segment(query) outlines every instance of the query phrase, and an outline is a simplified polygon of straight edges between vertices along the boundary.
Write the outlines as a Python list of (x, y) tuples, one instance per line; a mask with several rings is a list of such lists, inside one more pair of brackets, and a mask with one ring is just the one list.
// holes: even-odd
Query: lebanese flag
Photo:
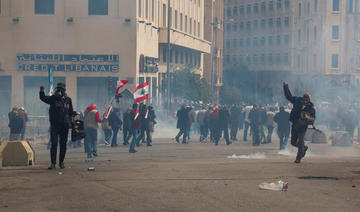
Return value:
[(116, 92), (115, 93), (115, 97), (119, 92), (120, 88), (124, 86), (124, 85), (128, 83), (128, 80), (119, 80), (118, 82), (117, 80)]
[(146, 99), (148, 99), (149, 93), (149, 82), (145, 82), (145, 83), (140, 85), (136, 87), (136, 89), (134, 93), (134, 97), (135, 103), (141, 102), (142, 101)]
[(108, 119), (110, 113), (112, 109), (112, 106), (110, 105), (107, 110), (104, 117), (106, 119)]
[(139, 115), (139, 104), (136, 109), (136, 111), (134, 119), (135, 121)]

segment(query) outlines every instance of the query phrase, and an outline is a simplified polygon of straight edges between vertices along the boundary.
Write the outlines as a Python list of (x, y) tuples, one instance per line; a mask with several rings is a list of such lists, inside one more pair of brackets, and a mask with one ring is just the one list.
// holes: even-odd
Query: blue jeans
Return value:
[(111, 146), (117, 146), (117, 136), (119, 129), (120, 128), (113, 128), (112, 131), (113, 129), (113, 134)]
[(105, 140), (107, 143), (110, 143), (110, 141), (112, 134), (112, 130), (110, 129), (103, 129)]
[(85, 130), (86, 134), (84, 141), (85, 152), (87, 153), (88, 157), (91, 157), (92, 152), (97, 152), (97, 129), (90, 128), (86, 128)]
[(25, 138), (26, 126), (24, 126), (21, 131), (21, 140), (25, 140)]
[(130, 150), (128, 151), (133, 151), (135, 150), (135, 146), (138, 138), (140, 135), (140, 129), (133, 129), (132, 132), (133, 137), (132, 141), (130, 145)]

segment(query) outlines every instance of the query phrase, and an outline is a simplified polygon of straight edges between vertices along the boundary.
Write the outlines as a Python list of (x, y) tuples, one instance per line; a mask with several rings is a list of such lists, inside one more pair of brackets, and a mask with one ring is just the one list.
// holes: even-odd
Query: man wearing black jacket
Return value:
[(113, 133), (112, 141), (111, 146), (111, 147), (115, 147), (118, 146), (117, 143), (117, 135), (119, 130), (120, 130), (122, 123), (122, 122), (119, 115), (119, 108), (114, 108), (112, 112), (110, 113), (109, 118), (109, 125), (111, 126)]
[(40, 93), (39, 91), (40, 100), (45, 103), (50, 105), (49, 114), (50, 127), (51, 153), (51, 164), (48, 169), (55, 169), (58, 140), (58, 138), (60, 145), (59, 166), (61, 169), (65, 168), (64, 163), (65, 156), (66, 152), (66, 147), (68, 136), (68, 132), (72, 125), (72, 117), (77, 114), (73, 110), (72, 102), (71, 98), (67, 97), (65, 83), (58, 83), (54, 95), (46, 96), (44, 92), (45, 88), (44, 86), (40, 86)]
[(286, 82), (284, 81), (283, 86), (285, 97), (293, 104), (293, 108), (290, 114), (290, 120), (293, 124), (292, 123), (291, 136), (291, 144), (296, 147), (298, 147), (298, 151), (295, 163), (300, 163), (301, 159), (305, 156), (308, 146), (305, 146), (304, 141), (304, 137), (309, 124), (313, 124), (315, 120), (315, 111), (314, 106), (312, 102), (310, 102), (310, 94), (305, 93), (303, 97), (296, 97), (292, 95), (290, 91)]
[(280, 140), (280, 150), (281, 150), (285, 149), (288, 141), (290, 130), (290, 125), (289, 118), (290, 120), (290, 115), (289, 113), (285, 111), (284, 107), (280, 107), (280, 111), (274, 116), (274, 120), (277, 124), (277, 133)]

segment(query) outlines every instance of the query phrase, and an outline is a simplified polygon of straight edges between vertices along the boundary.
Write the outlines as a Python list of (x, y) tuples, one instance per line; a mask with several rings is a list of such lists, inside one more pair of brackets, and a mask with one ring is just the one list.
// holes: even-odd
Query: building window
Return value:
[(254, 5), (254, 12), (256, 15), (259, 11), (259, 5), (260, 4), (256, 3)]
[(244, 40), (241, 38), (239, 41), (239, 45), (240, 47), (244, 47)]
[(184, 55), (182, 51), (180, 54), (180, 63), (183, 64), (184, 64)]
[(260, 60), (261, 64), (264, 64), (265, 62), (265, 54), (261, 54), (261, 56)]
[(271, 0), (269, 3), (269, 10), (272, 11), (273, 11), (274, 7), (274, 3), (273, 0)]
[(178, 12), (179, 11), (175, 10), (175, 24), (174, 22), (175, 26), (175, 29), (178, 29)]
[(302, 7), (301, 3), (299, 3), (298, 10), (298, 16), (301, 17), (302, 11)]
[[(167, 14), (166, 11), (167, 9), (165, 8), (167, 8), (165, 3), (164, 5), (163, 3), (163, 27), (166, 27)], [(138, 0), (140, 1), (142, 0)]]
[(233, 32), (237, 32), (237, 24), (235, 22), (233, 25)]
[(238, 12), (237, 7), (234, 7), (233, 10), (233, 16), (237, 16), (238, 14)]
[(248, 32), (251, 30), (251, 24), (249, 20), (247, 23), (247, 24), (246, 28)]
[(265, 45), (265, 37), (261, 37), (261, 46), (264, 47)]
[(155, 20), (155, 4), (154, 0), (152, 0), (152, 9), (151, 14), (153, 23)]
[(251, 46), (251, 42), (250, 38), (247, 38), (246, 44), (249, 49)]
[(273, 60), (273, 58), (272, 53), (269, 53), (268, 56), (268, 60), (269, 64), (271, 64)]
[(332, 28), (332, 40), (339, 40), (339, 26), (337, 25), (333, 25)]
[(226, 48), (228, 48), (229, 49), (231, 45), (230, 44), (230, 40), (226, 40)]
[(170, 50), (169, 62), (172, 63), (173, 63), (173, 50)]
[(190, 25), (189, 24), (190, 29), (189, 33), (192, 34), (192, 18), (189, 19), (189, 23)]
[[(55, 3), (54, 5), (55, 0), (35, 0), (35, 14), (54, 14), (55, 12)], [(90, 1), (89, 2), (90, 4)]]
[(337, 54), (332, 54), (332, 66), (330, 67), (335, 68), (339, 68), (339, 55)]
[(233, 41), (233, 48), (237, 48), (237, 40), (235, 38)]
[(302, 56), (298, 55), (298, 62), (297, 66), (298, 64), (298, 69), (302, 68), (301, 67), (301, 57)]
[(256, 47), (258, 46), (258, 41), (256, 37), (253, 39), (253, 46)]
[(240, 6), (240, 15), (243, 16), (245, 12), (244, 6)]
[(266, 12), (266, 4), (267, 3), (263, 2), (261, 4), (261, 12), (264, 13)]
[(175, 51), (175, 64), (178, 64), (178, 51)]
[(335, 0), (331, 1), (333, 2), (333, 11), (340, 11), (340, 4), (339, 0)]
[(314, 39), (316, 42), (317, 38), (317, 28), (318, 27), (314, 26)]
[(163, 48), (163, 63), (166, 63), (168, 61), (166, 60), (167, 54), (167, 49), (165, 48)]
[(254, 20), (254, 30), (257, 31), (258, 29), (258, 20)]
[(298, 33), (298, 43), (302, 42), (301, 41), (301, 30), (299, 28)]
[(188, 53), (185, 53), (185, 64), (188, 64)]
[(268, 45), (271, 46), (273, 45), (273, 38), (274, 37), (270, 36), (268, 38)]
[(243, 32), (244, 30), (244, 23), (242, 21), (240, 24), (240, 31)]
[(280, 53), (277, 53), (276, 56), (276, 64), (280, 64), (281, 58)]
[(290, 9), (290, 0), (285, 0), (285, 7), (286, 9)]
[(277, 37), (277, 45), (280, 46), (281, 44), (281, 36), (279, 34)]
[(187, 20), (187, 16), (185, 14), (185, 22), (184, 20), (185, 26), (185, 32), (187, 32), (188, 28), (187, 22), (188, 24)]
[(284, 18), (284, 21), (285, 27), (289, 27), (290, 25), (290, 17), (288, 16)]
[(247, 14), (250, 15), (251, 13), (251, 5), (249, 3), (247, 6)]
[(282, 5), (282, 1), (281, 0), (277, 0), (277, 9), (281, 9)]
[[(142, 0), (138, 0), (138, 16), (141, 17), (142, 17)], [(90, 4), (89, 2), (89, 6), (90, 8)], [(92, 0), (94, 1), (96, 0)]]
[(148, 0), (145, 0), (145, 18), (148, 19), (148, 14), (149, 16), (148, 11), (148, 7), (149, 9), (148, 4)]
[(281, 18), (277, 18), (277, 27), (280, 28), (281, 28)]
[(353, 0), (348, 0), (347, 9), (347, 11), (349, 14), (353, 13)]
[(231, 15), (231, 8), (229, 8), (231, 7), (227, 8), (227, 16), (230, 17)]
[(315, 53), (313, 56), (313, 68), (316, 69), (317, 67), (317, 56)]
[(284, 35), (284, 41), (285, 45), (287, 45), (288, 47), (289, 43), (289, 35)]
[(314, 0), (314, 13), (317, 14), (318, 8), (318, 0)]
[(256, 54), (254, 54), (253, 58), (253, 62), (255, 65), (258, 61), (258, 55)]
[(231, 32), (231, 24), (229, 22), (227, 25), (226, 31), (227, 29), (227, 32)]
[(194, 29), (194, 36), (196, 36), (197, 32), (196, 34), (197, 23), (196, 25), (196, 20), (194, 20), (194, 27), (193, 25)]
[(285, 65), (289, 65), (290, 64), (289, 61), (289, 53), (285, 53), (283, 59), (283, 61)]
[(307, 6), (307, 16), (311, 15), (310, 14), (310, 3), (308, 1)]
[(268, 24), (270, 29), (274, 28), (273, 27), (273, 19), (271, 18), (270, 17), (269, 22)]
[(200, 23), (199, 21), (198, 23), (198, 37), (200, 37), (201, 36)]
[(263, 18), (263, 20), (261, 20), (261, 28), (264, 29), (266, 28), (266, 22)]
[(183, 31), (183, 15), (184, 14), (180, 13), (180, 30)]

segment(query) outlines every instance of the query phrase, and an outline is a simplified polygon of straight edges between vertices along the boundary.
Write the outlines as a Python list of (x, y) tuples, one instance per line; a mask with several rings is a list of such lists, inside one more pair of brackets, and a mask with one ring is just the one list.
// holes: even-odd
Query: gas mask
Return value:
[(55, 95), (62, 97), (66, 96), (65, 95), (65, 89), (61, 87), (57, 87), (55, 93)]

